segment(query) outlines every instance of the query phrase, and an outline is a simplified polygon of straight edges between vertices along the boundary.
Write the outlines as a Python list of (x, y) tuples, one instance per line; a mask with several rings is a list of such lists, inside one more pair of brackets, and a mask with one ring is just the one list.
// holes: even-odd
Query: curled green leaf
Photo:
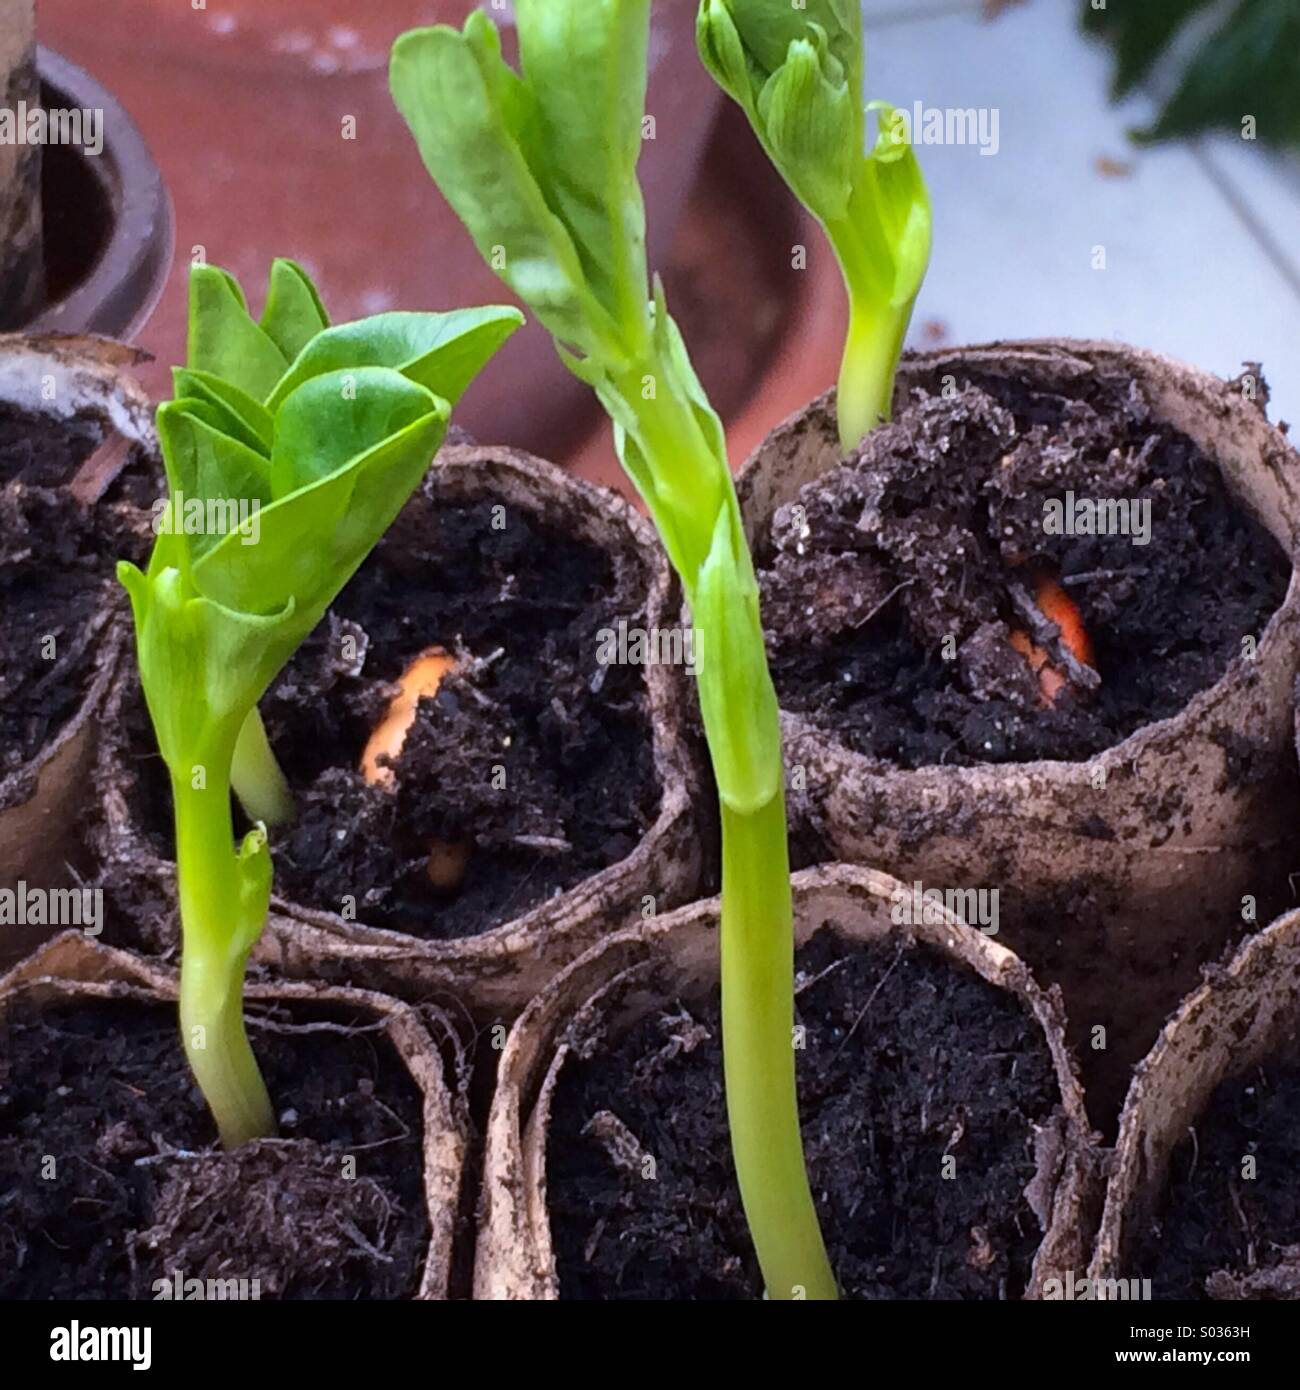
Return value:
[(696, 663), (700, 703), (720, 797), (731, 810), (744, 817), (756, 814), (781, 791), (783, 774), (777, 700), (766, 663), (756, 581), (736, 516), (726, 509), (719, 514), (709, 555), (700, 572), (692, 611), (696, 634)]
[(862, 18), (857, 0), (810, 0), (795, 7), (786, 0), (700, 0), (696, 39), (704, 62), (721, 86), (741, 105), (766, 152), (795, 195), (824, 227), (839, 261), (850, 302), (850, 322), (837, 395), (841, 440), (846, 452), (890, 413), (894, 377), (904, 336), (929, 259), (931, 227), (929, 200), (914, 152), (900, 134), (902, 124), (883, 117), (880, 137), (866, 149), (866, 110), (893, 111), (882, 102), (863, 108), (865, 63)]

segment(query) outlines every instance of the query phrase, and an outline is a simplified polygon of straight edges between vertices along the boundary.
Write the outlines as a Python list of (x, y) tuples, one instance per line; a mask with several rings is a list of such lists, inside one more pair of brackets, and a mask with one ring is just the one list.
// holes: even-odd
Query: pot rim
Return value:
[[(1157, 369), (1172, 370), (1201, 396), (1215, 402), (1214, 411), (1241, 410), (1265, 431), (1276, 451), (1269, 461), (1275, 471), (1288, 466), (1300, 477), (1300, 449), (1258, 409), (1233, 393), (1225, 380), (1174, 357), (1118, 341), (1068, 338), (1031, 338), (904, 352), (896, 379), (895, 399), (910, 389), (908, 376), (933, 373), (947, 363), (960, 364), (985, 353), (993, 366), (998, 361), (1060, 363), (1062, 353), (1073, 359), (1079, 378), (1089, 375), (1097, 360), (1135, 363), (1149, 373)], [(1144, 724), (1119, 741), (1083, 759), (1037, 759), (1006, 763), (930, 764), (912, 769), (853, 750), (835, 733), (815, 724), (805, 713), (781, 710), (781, 720), (788, 737), (808, 736), (831, 740), (843, 754), (879, 777), (899, 776), (941, 778), (962, 785), (994, 774), (1010, 780), (1019, 774), (1087, 782), (1098, 763), (1110, 768), (1135, 762), (1149, 745), (1178, 739), (1177, 724), (1190, 718), (1202, 719), (1230, 693), (1223, 688), (1231, 672), (1231, 661), (1213, 684), (1196, 693), (1180, 709), (1160, 720)], [(756, 480), (762, 476), (766, 453), (774, 437), (801, 432), (805, 419), (816, 409), (833, 409), (837, 389), (833, 386), (776, 425), (745, 462), (735, 480), (747, 534), (754, 545), (756, 526), (770, 527), (771, 515), (756, 516), (752, 499)], [(1285, 553), (1291, 572), (1285, 597), (1269, 617), (1258, 642), (1259, 655), (1280, 645), (1279, 628), (1289, 624), (1288, 611), (1300, 609), (1300, 525), (1291, 541), (1284, 539), (1270, 518), (1259, 516), (1246, 500), (1233, 498), (1265, 528)], [(1287, 483), (1300, 518), (1300, 487)], [(1229, 477), (1224, 484), (1235, 494)]]
[[(1247, 939), (1224, 965), (1207, 967), (1200, 983), (1169, 1016), (1150, 1050), (1134, 1069), (1109, 1167), (1103, 1210), (1088, 1274), (1093, 1279), (1118, 1277), (1126, 1264), (1129, 1221), (1158, 1199), (1167, 1179), (1169, 1161), (1184, 1132), (1177, 1111), (1159, 1103), (1161, 1092), (1171, 1086), (1190, 1098), (1180, 1109), (1199, 1115), (1218, 1084), (1248, 1071), (1297, 1037), (1295, 1006), (1300, 996), (1300, 909), (1292, 909)], [(1199, 1050), (1205, 1037), (1223, 1039), (1206, 1065)]]
[[(377, 991), (329, 983), (262, 979), (246, 983), (245, 1001), (346, 1007), (383, 1021), (385, 1034), (421, 1098), (424, 1155), (422, 1185), (429, 1240), (414, 1301), (447, 1298), (461, 1191), (467, 1178), (465, 1128), (446, 1078), (448, 1059), (421, 1015), (428, 1012)], [(128, 998), (165, 1004), (176, 1002), (179, 985), (178, 972), (152, 959), (95, 941), (79, 930), (68, 930), (56, 936), (0, 976), (0, 1021), (6, 1009), (24, 993), (34, 993), (41, 1007), (47, 998)], [(444, 1020), (449, 1037), (458, 1037), (449, 1021)]]
[[(140, 351), (98, 336), (16, 332), (0, 334), (0, 400), (34, 414), (52, 415), (65, 420), (89, 414), (125, 442), (157, 458), (152, 404), (129, 370), (148, 357)], [(97, 662), (79, 707), (60, 729), (20, 767), (0, 781), (0, 794), (8, 786), (30, 779), (35, 787), (41, 774), (71, 740), (86, 731), (90, 719), (99, 708), (126, 646), (125, 633), (102, 604), (93, 616), (106, 652)], [(52, 398), (45, 398), (40, 383), (45, 377), (52, 377), (57, 385)]]
[(92, 171), (107, 195), (114, 218), (109, 240), (83, 280), (58, 302), (45, 305), (25, 329), (35, 333), (62, 332), (94, 333), (131, 340), (148, 320), (161, 297), (170, 272), (175, 242), (175, 221), (171, 199), (158, 166), (130, 115), (112, 93), (87, 71), (54, 50), (38, 44), (36, 61), (40, 82), (59, 95), (68, 107), (104, 111), (105, 146)]
[[(608, 995), (642, 975), (650, 980), (641, 999), (663, 999), (663, 976), (671, 976), (670, 985), (718, 973), (718, 896), (607, 936), (557, 974), (514, 1022), (502, 1050), (487, 1128), (474, 1278), (476, 1298), (554, 1298), (558, 1288), (546, 1201), (546, 1147), (550, 1100), (565, 1060), (598, 1023)], [(845, 939), (855, 942), (895, 936), (934, 948), (951, 967), (972, 969), (991, 985), (1014, 994), (1033, 1019), (1052, 1058), (1059, 1097), (1050, 1122), (1037, 1131), (1045, 1146), (1037, 1155), (1048, 1215), (1024, 1296), (1040, 1291), (1047, 1278), (1085, 1264), (1095, 1225), (1099, 1156), (1086, 1113), (1075, 1060), (1065, 1041), (1065, 1016), (1059, 990), (1040, 988), (1023, 959), (944, 908), (938, 922), (909, 925), (888, 924), (883, 932), (870, 931), (859, 921), (841, 925)], [(799, 928), (801, 907), (821, 914), (830, 900), (848, 914), (887, 911), (900, 880), (873, 869), (831, 862), (792, 875), (797, 941), (813, 936)]]
[[(702, 783), (698, 757), (681, 718), (684, 671), (650, 662), (642, 670), (646, 723), (658, 796), (654, 818), (627, 855), (587, 876), (556, 897), (547, 898), (475, 935), (444, 939), (383, 927), (298, 902), (272, 891), (272, 919), (253, 956), (289, 974), (300, 973), (299, 957), (375, 970), (385, 990), (408, 993), (395, 972), (410, 968), (422, 999), (436, 988), (454, 993), (478, 1013), (513, 1016), (536, 987), (517, 992), (508, 979), (511, 961), (539, 971), (562, 950), (566, 961), (580, 952), (565, 940), (595, 920), (630, 883), (644, 884), (643, 892), (667, 892), (651, 878), (664, 851), (686, 852), (699, 860), (698, 790)], [(515, 479), (543, 515), (546, 499), (574, 500), (579, 511), (569, 513), (573, 534), (603, 549), (624, 573), (633, 573), (649, 626), (676, 614), (676, 582), (648, 523), (624, 498), (570, 475), (554, 465), (509, 446), (447, 445), (436, 455), (428, 478), (436, 487), (440, 476), (457, 495), (473, 492), (490, 500), (493, 478)], [(136, 815), (128, 806), (109, 803), (109, 857), (117, 861), (132, 859), (156, 882), (174, 880), (174, 864), (145, 846)], [(698, 889), (699, 862), (682, 872), (690, 886), (673, 890), (675, 904)], [(626, 529), (626, 543), (613, 547), (601, 536), (615, 526)], [(520, 507), (519, 494), (500, 493), (503, 499)]]

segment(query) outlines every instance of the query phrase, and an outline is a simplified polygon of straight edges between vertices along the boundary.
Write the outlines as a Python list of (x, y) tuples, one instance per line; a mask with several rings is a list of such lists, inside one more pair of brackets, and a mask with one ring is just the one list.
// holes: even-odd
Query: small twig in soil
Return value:
[(795, 992), (797, 996), (813, 986), (847, 963), (847, 959), (841, 959), (835, 961), (812, 977), (799, 979), (796, 983)]
[(1246, 1240), (1247, 1269), (1254, 1270), (1257, 1266), (1257, 1253), (1249, 1223), (1241, 1204), (1240, 1193), (1238, 1184), (1234, 1181), (1229, 1183), (1229, 1192), (1233, 1207)]
[(386, 1021), (382, 1020), (367, 1024), (347, 1025), (323, 1020), (306, 1023), (278, 1022), (268, 1015), (259, 1014), (250, 1009), (247, 1019), (248, 1023), (264, 1031), (291, 1035), (328, 1032), (351, 1038), (364, 1034), (384, 1031), (387, 1025)]
[(640, 1173), (646, 1153), (639, 1140), (622, 1120), (611, 1111), (601, 1110), (594, 1114), (582, 1129), (582, 1135), (594, 1138), (606, 1152), (611, 1162), (615, 1168), (628, 1173)]
[(846, 1034), (835, 1055), (837, 1057), (841, 1054), (865, 1016), (874, 1000), (904, 955), (904, 948), (900, 947), (894, 959), (876, 984), (866, 1002)]
[(1065, 674), (1076, 690), (1094, 691), (1101, 685), (1101, 678), (1093, 668), (1079, 661), (1061, 638), (1061, 628), (1046, 617), (1026, 588), (1017, 581), (1012, 581), (1007, 587), (1017, 614), (1024, 623), (1034, 644), (1047, 651), (1053, 665)]
[(916, 583), (916, 578), (910, 578), (901, 582), (892, 590), (863, 618), (852, 626), (855, 630), (863, 627), (873, 620), (894, 597), (904, 589)]
[(520, 835), (512, 838), (512, 844), (546, 853), (562, 854), (571, 852), (573, 847), (570, 842), (560, 837), (532, 835)]
[(366, 1239), (364, 1235), (351, 1219), (345, 1217), (339, 1221), (339, 1229), (351, 1239), (358, 1248), (378, 1262), (384, 1264), (393, 1264), (393, 1256), (382, 1252)]
[(1097, 581), (1121, 578), (1146, 576), (1151, 571), (1145, 566), (1137, 566), (1121, 569), (1099, 569), (1082, 572), (1063, 577), (1060, 581), (1064, 587), (1071, 587)]
[(584, 1261), (588, 1264), (592, 1263), (598, 1245), (606, 1227), (607, 1219), (602, 1216), (598, 1221), (584, 1247)]

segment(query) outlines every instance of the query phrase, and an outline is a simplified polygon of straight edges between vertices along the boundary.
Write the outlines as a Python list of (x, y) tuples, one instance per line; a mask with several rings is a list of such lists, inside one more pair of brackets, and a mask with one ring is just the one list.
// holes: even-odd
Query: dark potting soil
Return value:
[[(148, 519), (130, 508), (144, 503), (134, 495), (142, 470), (128, 470), (103, 504), (91, 511), (63, 489), (105, 439), (101, 425), (89, 419), (53, 420), (0, 404), (0, 782), (28, 762), (78, 710), (89, 685), (104, 628), (92, 620), (126, 601), (113, 575), (117, 557), (138, 559), (148, 547), (140, 529)], [(33, 789), (15, 784), (9, 788), (11, 800), (24, 800)]]
[[(1137, 388), (1091, 381), (1069, 396), (990, 374), (963, 380), (950, 396), (917, 389), (893, 423), (875, 430), (846, 463), (803, 487), (796, 504), (779, 509), (761, 565), (765, 624), (773, 634), (772, 664), (782, 705), (832, 729), (857, 751), (904, 767), (1085, 758), (1180, 710), (1242, 656), (1244, 637), (1257, 638), (1285, 597), (1290, 570), (1285, 552), (1261, 526), (1233, 504), (1213, 463), (1186, 437), (1154, 419)], [(1026, 659), (1009, 642), (1040, 579), (1058, 581), (1076, 605), (1092, 641), (1100, 686), (1090, 692), (1077, 680), (1048, 707)], [(1048, 534), (1045, 505), (1069, 494), (1088, 503), (1115, 498), (1135, 503), (1128, 534)], [(1134, 545), (1148, 505), (1150, 541)], [(1074, 510), (1077, 527), (1095, 522), (1096, 512)]]
[[(271, 836), (280, 897), (431, 939), (478, 935), (628, 856), (653, 822), (659, 802), (641, 668), (597, 663), (598, 633), (644, 611), (644, 592), (628, 592), (605, 552), (557, 532), (488, 496), (471, 504), (437, 502), (432, 481), (413, 500), (261, 702), (269, 738), (297, 798), (297, 819)], [(388, 788), (367, 783), (357, 768), (368, 739), (396, 692), (395, 682), (414, 658), (433, 645), (454, 654), (458, 667), (419, 707)], [(152, 757), (141, 791), (156, 849), (171, 857), (170, 797), (160, 759)], [(467, 847), (463, 880), (453, 889), (438, 889), (428, 878), (430, 845)], [(142, 702), (136, 695), (132, 747), (153, 749)]]
[(1190, 1136), (1174, 1152), (1160, 1207), (1135, 1242), (1126, 1273), (1151, 1280), (1154, 1298), (1300, 1299), (1300, 1128), (1300, 1066), (1273, 1064), (1220, 1084)]
[[(153, 1298), (158, 1279), (246, 1279), (262, 1298), (406, 1298), (417, 1290), (429, 1233), (422, 1195), (422, 1108), (418, 1090), (386, 1038), (374, 1028), (340, 1029), (355, 1020), (332, 1018), (329, 1030), (312, 1029), (304, 1017), (250, 1006), (250, 1037), (281, 1118), (281, 1138), (223, 1153), (179, 1047), (175, 1010), (131, 999), (63, 1005), (16, 1018), (8, 1029), (0, 1069), (0, 1298)], [(340, 1160), (355, 1159), (355, 1176), (345, 1176)]]
[[(825, 929), (798, 953), (797, 1021), (808, 1029), (799, 1061), (800, 1104), (811, 1183), (841, 1294), (857, 1298), (1015, 1298), (1023, 1293), (1043, 1231), (1024, 1192), (1035, 1177), (1033, 1126), (1048, 1120), (1059, 1097), (1050, 1055), (1034, 1021), (1013, 998), (924, 948), (846, 947)], [(556, 1087), (548, 1149), (548, 1202), (563, 1298), (755, 1298), (763, 1291), (736, 1190), (725, 1120), (717, 997), (650, 1015), (588, 1059), (568, 1062)], [(954, 1177), (943, 1177), (945, 1157), (955, 1159)]]

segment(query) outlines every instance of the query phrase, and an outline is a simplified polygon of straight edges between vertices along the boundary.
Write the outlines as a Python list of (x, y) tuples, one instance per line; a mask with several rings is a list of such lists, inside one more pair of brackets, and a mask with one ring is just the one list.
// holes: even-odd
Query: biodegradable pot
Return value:
[[(158, 487), (152, 408), (127, 371), (139, 361), (140, 353), (102, 339), (0, 336), (0, 401), (22, 412), (56, 422), (89, 423), (105, 441), (62, 486), (78, 506), (93, 509), (102, 517), (113, 507), (131, 511), (131, 527), (147, 534), (148, 516), (116, 496), (115, 484), (127, 481), (145, 489)], [(76, 713), (21, 767), (0, 781), (0, 888), (24, 879), (46, 887), (66, 882), (69, 862), (77, 860), (81, 838), (79, 822), (90, 801), (86, 789), (91, 774), (103, 704), (124, 650), (126, 605), (113, 590), (111, 556), (105, 556), (103, 597), (93, 606), (84, 630), (73, 639), (96, 646)], [(0, 960), (21, 953), (36, 943), (7, 926), (0, 938)]]
[[(328, 1011), (346, 1010), (349, 1015), (367, 1020), (385, 1036), (407, 1070), (421, 1097), (423, 1128), (423, 1191), (430, 1238), (415, 1297), (436, 1300), (447, 1296), (465, 1157), (464, 1131), (447, 1080), (447, 1064), (420, 1014), (412, 1007), (378, 993), (314, 983), (262, 982), (247, 985), (245, 999), (250, 1006), (279, 1004)], [(75, 931), (55, 938), (0, 979), (0, 1032), (17, 1006), (38, 1008), (99, 1000), (121, 1000), (173, 1004), (178, 996), (175, 972), (131, 953), (101, 945)]]
[[(478, 1299), (555, 1299), (559, 1290), (547, 1203), (547, 1149), (552, 1102), (561, 1070), (570, 1055), (587, 1056), (604, 1038), (627, 1030), (641, 1018), (679, 997), (701, 995), (718, 984), (718, 899), (710, 899), (607, 939), (574, 963), (536, 998), (513, 1026), (502, 1051), (487, 1132), (473, 1292)], [(969, 970), (1016, 997), (1037, 1024), (1050, 1051), (1060, 1099), (1052, 1121), (1038, 1132), (1034, 1206), (1044, 1227), (1027, 1296), (1037, 1296), (1045, 1280), (1084, 1267), (1095, 1220), (1097, 1156), (1084, 1111), (1082, 1095), (1064, 1036), (1064, 1019), (1058, 995), (1040, 990), (1024, 964), (1011, 952), (944, 911), (938, 925), (898, 926), (890, 919), (897, 880), (871, 870), (831, 864), (802, 872), (793, 878), (796, 944), (802, 945), (828, 922), (849, 942), (918, 942), (932, 947), (956, 970)]]
[[(364, 906), (358, 920), (275, 897), (270, 922), (254, 957), (289, 975), (346, 980), (411, 999), (450, 994), (480, 1017), (512, 1016), (564, 964), (637, 914), (673, 908), (698, 893), (709, 836), (698, 751), (685, 729), (689, 674), (681, 665), (652, 664), (641, 667), (659, 801), (654, 823), (630, 854), (571, 888), (478, 935), (437, 941), (366, 923)], [(615, 572), (642, 604), (646, 628), (675, 626), (681, 598), (649, 526), (621, 499), (569, 477), (543, 461), (509, 449), (454, 445), (440, 451), (425, 486), (410, 506), (492, 501), (609, 554)], [(134, 900), (163, 904), (160, 939), (149, 942), (165, 948), (175, 940), (174, 866), (152, 850), (143, 825), (138, 769), (147, 751), (107, 739), (99, 773), (105, 824), (101, 840), (109, 880), (136, 885)], [(135, 673), (128, 671), (115, 697), (119, 703)], [(419, 606), (418, 581), (412, 581), (411, 606)]]
[[(1300, 594), (1293, 574), (1284, 604), (1270, 619), (1253, 662), (1239, 659), (1174, 717), (1150, 724), (1088, 760), (902, 768), (861, 754), (799, 714), (784, 713), (787, 767), (803, 769), (792, 783), (792, 823), (819, 836), (828, 854), (932, 885), (999, 884), (1005, 937), (1043, 978), (1062, 983), (1072, 1024), (1081, 1034), (1103, 1022), (1109, 1035), (1104, 1053), (1085, 1053), (1085, 1067), (1100, 1068), (1100, 1095), (1122, 1097), (1128, 1067), (1146, 1049), (1160, 1019), (1193, 983), (1197, 963), (1217, 954), (1242, 916), (1242, 895), (1257, 893), (1264, 860), (1284, 874), (1294, 845), (1295, 756), (1290, 744), (1291, 687), (1300, 659)], [(1136, 386), (1156, 418), (1184, 433), (1220, 466), (1230, 495), (1292, 555), (1300, 528), (1300, 474), (1296, 451), (1240, 389), (1159, 355), (1111, 343), (1044, 339), (907, 355), (896, 382), (896, 415), (915, 386), (938, 392), (947, 377), (1011, 377), (1052, 388), (1093, 380)], [(737, 481), (747, 530), (762, 564), (776, 510), (840, 461), (833, 391), (778, 426), (746, 464)], [(1249, 741), (1249, 776), (1233, 773), (1233, 752), (1214, 735), (1226, 727)], [(1071, 931), (1070, 909), (1086, 896), (1096, 909), (1089, 930)]]
[(1153, 1048), (1138, 1067), (1124, 1107), (1109, 1177), (1102, 1219), (1089, 1274), (1094, 1281), (1146, 1276), (1148, 1272), (1130, 1267), (1132, 1247), (1144, 1222), (1156, 1211), (1174, 1150), (1191, 1133), (1219, 1084), (1244, 1075), (1273, 1058), (1300, 1059), (1300, 912), (1290, 912), (1247, 941), (1224, 969), (1208, 970), (1204, 982), (1189, 996), (1165, 1026)]

